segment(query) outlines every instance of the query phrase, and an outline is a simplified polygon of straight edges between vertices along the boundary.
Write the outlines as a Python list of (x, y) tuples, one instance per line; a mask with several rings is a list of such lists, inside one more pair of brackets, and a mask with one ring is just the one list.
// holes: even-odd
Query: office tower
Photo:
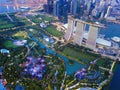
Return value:
[(85, 5), (84, 6), (85, 1), (83, 0), (78, 0), (77, 3), (77, 18), (81, 18), (82, 17), (84, 13)]
[(67, 23), (68, 17), (68, 2), (67, 4), (66, 0), (59, 0), (57, 4), (57, 13), (58, 11), (57, 15), (59, 20), (64, 23)]
[(92, 12), (92, 16), (95, 17), (97, 16), (98, 10), (97, 9), (93, 9)]
[(104, 4), (105, 6), (105, 1), (103, 0), (101, 0), (100, 3), (99, 7), (102, 8), (103, 8)]
[(50, 14), (54, 13), (53, 12), (53, 0), (47, 0), (47, 12)]
[(76, 15), (77, 11), (77, 0), (72, 0), (71, 3), (70, 13), (73, 15)]
[(46, 4), (43, 5), (44, 11), (44, 12), (48, 12), (48, 5)]
[(95, 9), (95, 6), (96, 4), (94, 0), (89, 0), (87, 4), (87, 15), (91, 15), (93, 10)]
[(66, 3), (63, 7), (63, 23), (67, 23), (68, 21), (68, 9), (67, 11), (68, 7)]
[(89, 1), (87, 5), (87, 11), (89, 15), (90, 12), (92, 1), (90, 0)]
[(105, 15), (105, 11), (102, 11), (100, 17), (102, 19), (103, 19)]
[(62, 20), (63, 8), (63, 0), (59, 0), (58, 3), (58, 19), (61, 20)]
[(56, 16), (58, 15), (58, 0), (54, 0), (53, 5), (53, 15)]
[(66, 0), (67, 3), (68, 13), (72, 12), (71, 11), (71, 1), (73, 0)]
[(107, 11), (105, 15), (105, 19), (106, 18), (110, 15), (111, 9), (113, 7), (109, 6), (108, 5)]

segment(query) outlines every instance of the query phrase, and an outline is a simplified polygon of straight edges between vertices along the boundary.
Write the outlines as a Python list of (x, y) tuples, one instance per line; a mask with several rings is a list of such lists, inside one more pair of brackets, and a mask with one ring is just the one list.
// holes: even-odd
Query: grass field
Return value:
[(27, 32), (23, 31), (20, 31), (16, 33), (12, 36), (15, 37), (21, 37), (21, 39), (29, 38), (28, 37)]
[(46, 31), (54, 36), (59, 37), (63, 35), (63, 32), (58, 31), (55, 27), (51, 26), (50, 26), (45, 29)]
[(50, 22), (55, 20), (53, 19), (55, 18), (50, 17), (46, 15), (38, 15), (36, 16), (31, 16), (27, 18), (29, 18), (35, 23), (40, 23), (46, 21)]
[(15, 16), (11, 14), (10, 16), (13, 20), (15, 22), (11, 22), (6, 15), (0, 15), (0, 29), (12, 28), (13, 27), (25, 25), (25, 23), (24, 22), (20, 22)]
[(12, 41), (8, 40), (7, 39), (4, 43), (5, 48), (17, 48), (19, 46), (15, 46)]
[(55, 18), (45, 15), (40, 15), (37, 17), (41, 17), (43, 19), (41, 20), (49, 21), (53, 21), (54, 19)]
[(88, 50), (84, 48), (80, 48), (73, 45), (69, 45), (65, 46), (61, 48), (60, 47), (60, 52), (64, 54), (66, 56), (74, 60), (82, 61), (82, 62), (86, 64), (90, 64), (90, 62), (95, 60), (98, 59), (100, 59), (97, 61), (97, 65), (102, 66), (109, 68), (110, 66), (108, 65), (110, 65), (112, 60), (111, 60), (107, 58), (101, 58), (100, 55), (94, 54), (87, 51)]

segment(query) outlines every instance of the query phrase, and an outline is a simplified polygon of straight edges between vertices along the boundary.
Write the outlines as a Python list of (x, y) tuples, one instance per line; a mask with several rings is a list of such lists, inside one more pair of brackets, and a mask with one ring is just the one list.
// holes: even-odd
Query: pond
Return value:
[(49, 54), (56, 55), (62, 59), (62, 61), (63, 59), (66, 67), (67, 76), (68, 75), (72, 75), (77, 71), (81, 69), (86, 67), (86, 65), (84, 65), (75, 61), (74, 61), (72, 65), (69, 65), (69, 59), (66, 57), (62, 55), (57, 53), (53, 50), (49, 48), (40, 42), (40, 41), (30, 34), (29, 35), (28, 33), (29, 37), (31, 37), (31, 39), (39, 44), (40, 48), (45, 48), (46, 50), (46, 54), (48, 55)]

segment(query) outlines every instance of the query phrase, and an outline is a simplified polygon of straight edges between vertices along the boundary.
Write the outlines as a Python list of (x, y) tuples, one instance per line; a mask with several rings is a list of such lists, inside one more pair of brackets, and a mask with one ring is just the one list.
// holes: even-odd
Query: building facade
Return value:
[[(68, 41), (72, 39), (73, 43), (78, 44), (80, 46), (84, 46), (93, 50), (97, 49), (96, 48), (96, 41), (98, 36), (98, 32), (100, 27), (104, 27), (103, 26), (95, 23), (90, 23), (83, 21), (79, 19), (76, 19), (70, 16), (69, 15), (68, 22), (68, 30), (66, 32), (64, 37), (66, 41)], [(85, 39), (84, 37), (83, 39), (84, 34), (86, 30), (85, 31), (86, 27), (86, 24), (90, 25), (89, 26), (88, 34), (86, 40)]]

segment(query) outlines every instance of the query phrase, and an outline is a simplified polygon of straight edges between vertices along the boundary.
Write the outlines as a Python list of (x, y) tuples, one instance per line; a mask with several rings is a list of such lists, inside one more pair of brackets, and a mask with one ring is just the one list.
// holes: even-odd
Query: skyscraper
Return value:
[[(77, 44), (81, 46), (82, 45), (93, 50), (97, 49), (96, 48), (96, 41), (98, 36), (98, 32), (100, 27), (104, 27), (103, 26), (95, 23), (88, 23), (88, 22), (73, 18), (74, 17), (69, 16), (68, 21), (68, 30), (66, 32), (64, 37), (66, 41), (73, 40), (73, 43)], [(85, 30), (87, 26), (86, 24), (88, 24), (90, 26), (87, 37), (85, 38), (84, 39)], [(85, 39), (85, 43), (84, 41)]]
[(53, 11), (53, 0), (47, 0), (47, 11), (50, 15)]
[(53, 5), (53, 15), (56, 16), (58, 15), (58, 1), (60, 0), (54, 0)]
[(109, 6), (108, 5), (107, 11), (105, 15), (105, 19), (106, 18), (110, 15), (111, 8), (113, 7)]
[(64, 23), (67, 23), (68, 17), (68, 2), (67, 4), (66, 0), (58, 0), (57, 3), (56, 7), (58, 19)]
[(71, 3), (70, 12), (72, 15), (76, 15), (77, 13), (77, 0), (72, 0)]

